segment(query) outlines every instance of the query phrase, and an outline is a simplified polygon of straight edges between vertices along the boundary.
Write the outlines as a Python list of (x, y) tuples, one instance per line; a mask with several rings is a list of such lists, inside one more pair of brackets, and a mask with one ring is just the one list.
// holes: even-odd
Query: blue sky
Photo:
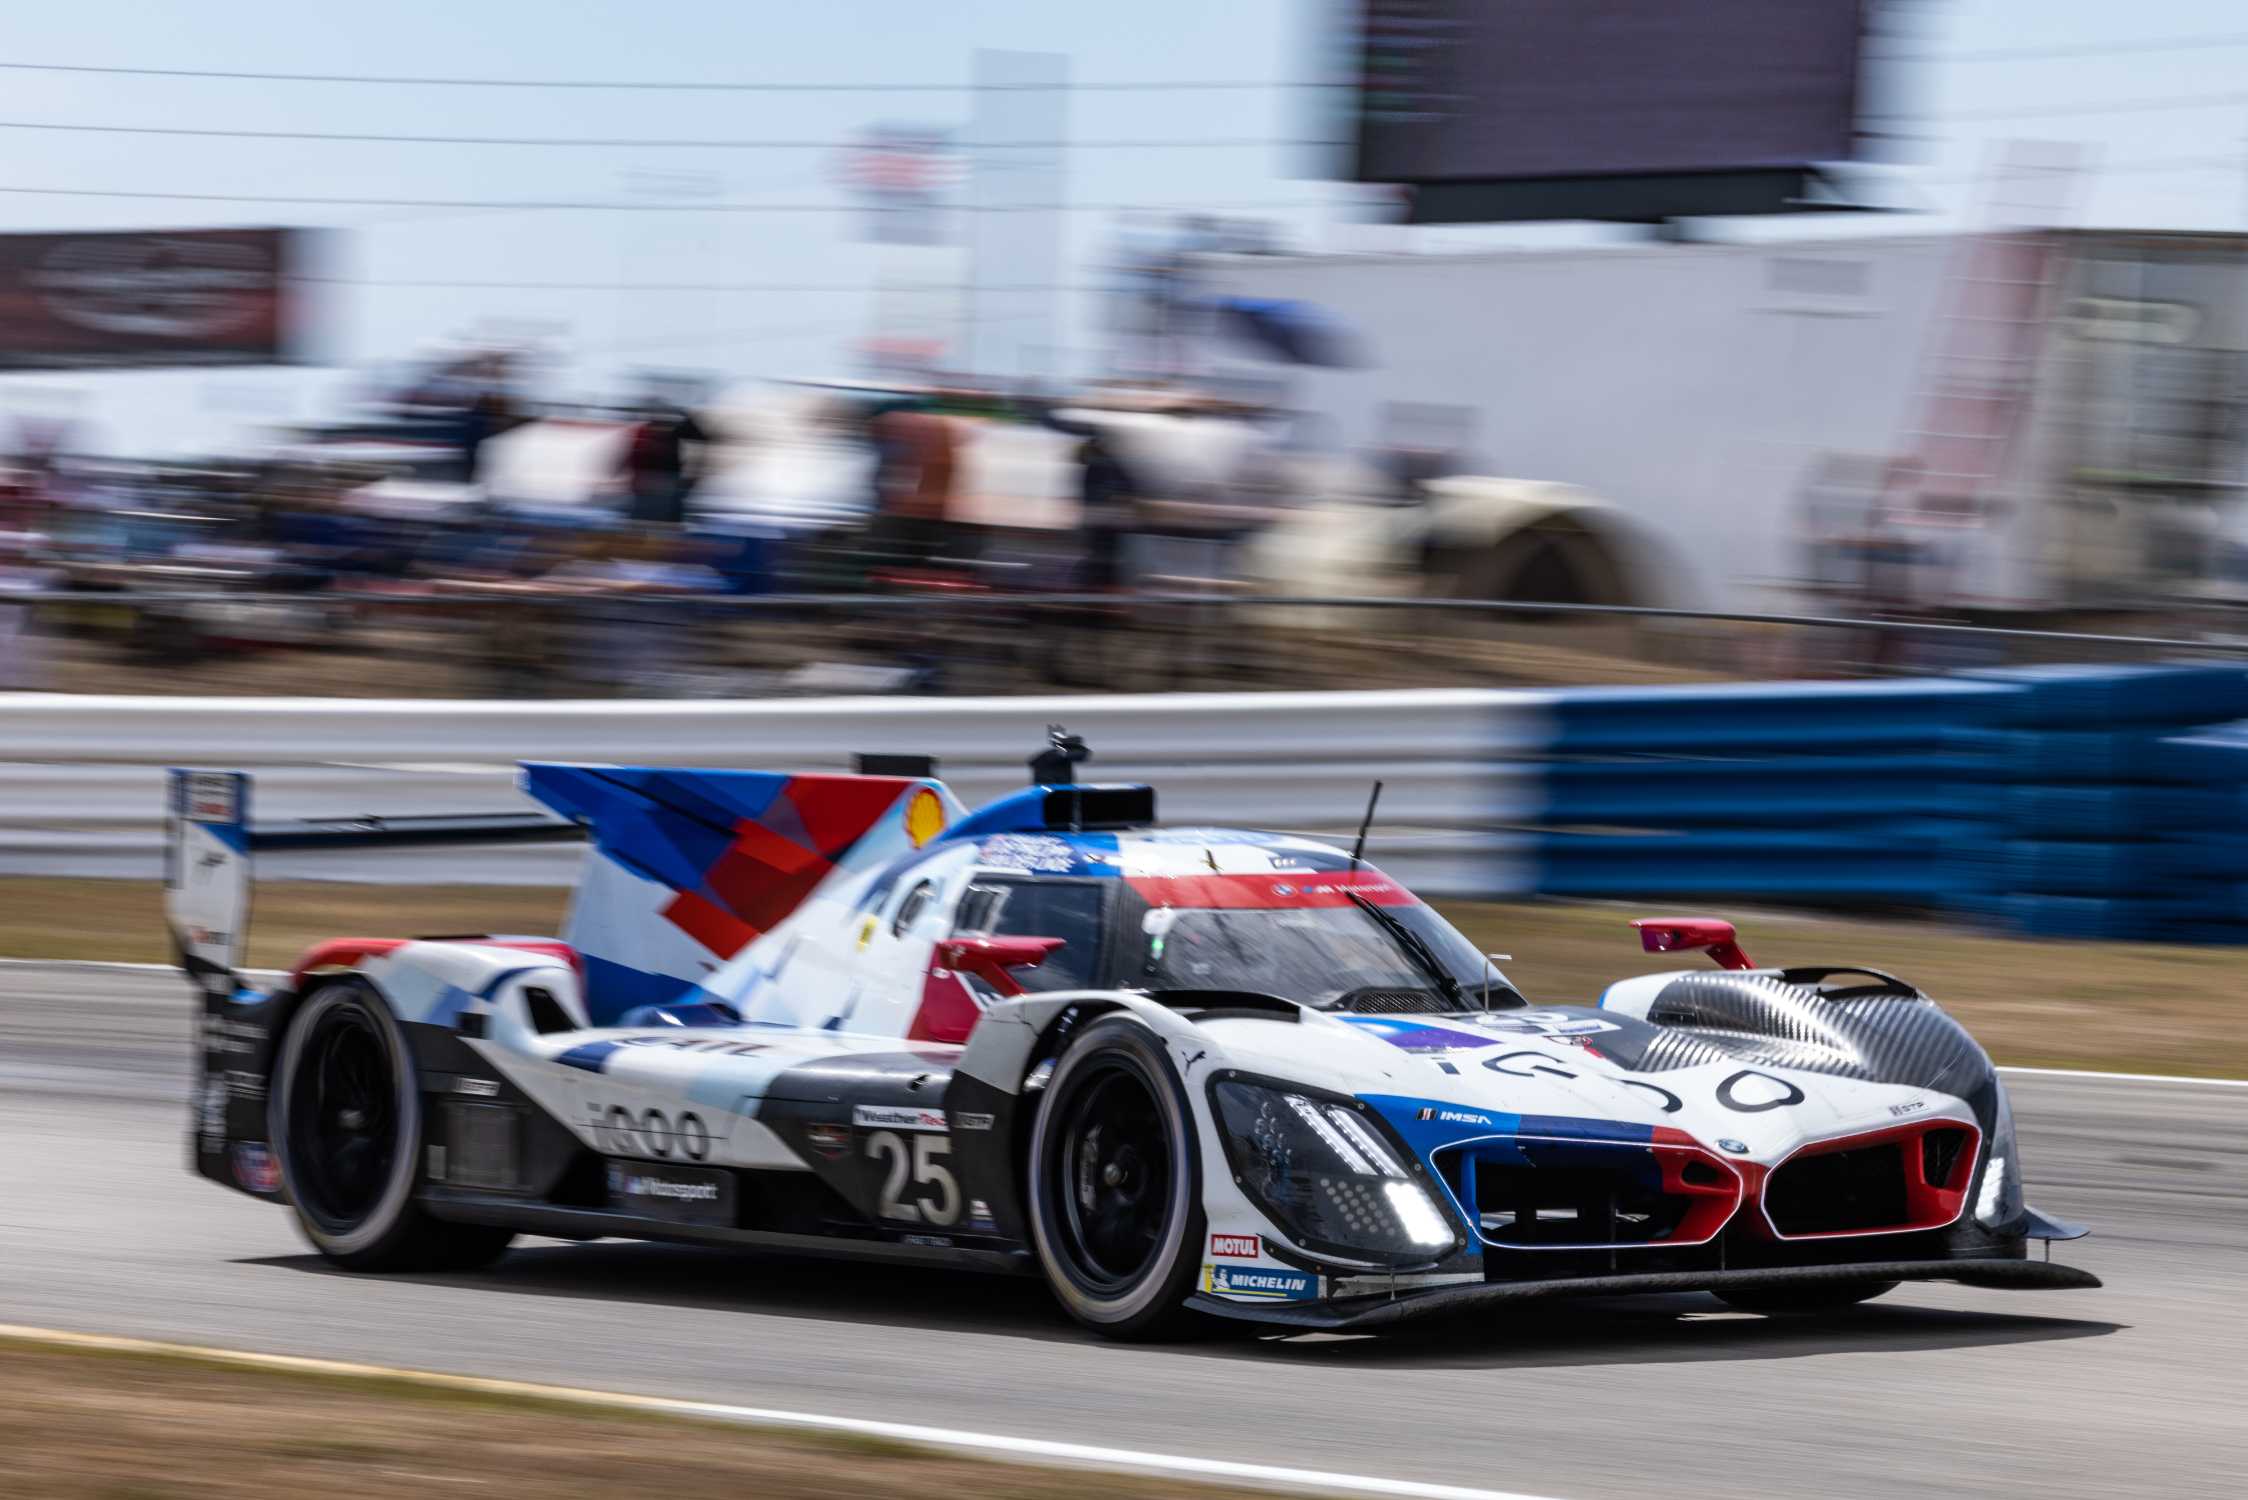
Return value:
[[(846, 342), (865, 329), (878, 250), (858, 242), (831, 150), (535, 148), (78, 135), (13, 127), (29, 121), (476, 135), (841, 139), (880, 119), (962, 123), (969, 96), (698, 93), (364, 86), (0, 71), (0, 186), (394, 198), (652, 201), (683, 191), (730, 203), (833, 204), (836, 211), (772, 213), (443, 210), (0, 195), (0, 230), (295, 222), (343, 229), (341, 272), (364, 285), (340, 293), (339, 355), (359, 367), (494, 322), (541, 330), (570, 352), (566, 383), (586, 395), (614, 391), (632, 366), (703, 368), (735, 377), (840, 371)], [(1064, 52), (1078, 81), (1221, 78), (1278, 85), (1317, 66), (1321, 10), (1299, 0), (1138, 0), (1134, 3), (831, 3), (401, 0), (378, 6), (77, 0), (0, 11), (0, 61), (478, 77), (966, 83), (977, 47)], [(1844, 231), (1921, 229), (1960, 211), (1984, 155), (2007, 137), (2083, 141), (2106, 167), (2080, 183), (2078, 222), (2230, 229), (2248, 224), (2248, 13), (2222, 0), (1929, 0), (1910, 11), (1911, 49), (1935, 54), (1907, 93), (1919, 158), (1902, 190), (1932, 216), (1848, 220)], [(0, 406), (49, 403), (80, 389), (99, 445), (128, 452), (222, 447), (247, 421), (330, 409), (347, 374), (279, 371), (0, 380)], [(1406, 248), (1336, 220), (1349, 192), (1293, 177), (1303, 158), (1289, 146), (1263, 144), (1195, 149), (1072, 150), (1066, 166), (1072, 201), (1291, 207), (1275, 211), (1310, 246)], [(1317, 126), (1300, 92), (1270, 86), (1216, 94), (1073, 93), (1067, 127), (1076, 141), (1296, 137)], [(397, 286), (424, 281), (817, 282), (840, 292), (502, 291)], [(1117, 216), (1094, 210), (1065, 215), (1064, 281), (1092, 281)], [(1421, 231), (1409, 249), (1587, 237), (1587, 230)], [(1100, 339), (1095, 297), (1067, 295), (1063, 338), (1084, 362)], [(2092, 112), (2088, 104), (2233, 93), (2235, 101), (2187, 108)], [(1968, 60), (1980, 52), (2080, 44), (2093, 50), (2067, 59)], [(2240, 43), (2161, 51), (2124, 50), (2147, 39), (2232, 33)]]

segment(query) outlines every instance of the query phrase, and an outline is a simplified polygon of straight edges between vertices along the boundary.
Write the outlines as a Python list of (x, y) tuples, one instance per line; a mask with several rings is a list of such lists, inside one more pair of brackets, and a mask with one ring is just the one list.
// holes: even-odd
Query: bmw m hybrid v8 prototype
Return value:
[[(525, 764), (522, 789), (558, 816), (255, 824), (244, 773), (173, 772), (168, 920), (204, 1009), (191, 1150), (202, 1175), (287, 1206), (322, 1255), (365, 1271), (484, 1265), (522, 1234), (756, 1246), (1040, 1273), (1070, 1314), (1108, 1336), (1159, 1338), (1211, 1317), (1293, 1328), (1357, 1328), (1536, 1297), (1703, 1289), (1748, 1309), (1797, 1311), (1857, 1302), (1909, 1279), (2042, 1288), (2098, 1285), (2086, 1272), (2026, 1256), (2027, 1241), (2082, 1234), (2029, 1208), (2005, 1088), (1976, 1042), (1911, 983), (1869, 968), (1752, 968), (1723, 922), (1662, 918), (1638, 924), (1650, 951), (1706, 949), (1720, 966), (1623, 979), (1591, 1005), (1532, 1005), (1441, 916), (1371, 865), (1310, 839), (1236, 829), (1161, 827), (1149, 787), (1076, 783), (1081, 744), (1059, 737), (1026, 789), (970, 813), (930, 774), (853, 775)], [(317, 946), (271, 991), (248, 988), (240, 968), (253, 854), (263, 849), (563, 837), (591, 842), (566, 932), (559, 936), (343, 937)]]

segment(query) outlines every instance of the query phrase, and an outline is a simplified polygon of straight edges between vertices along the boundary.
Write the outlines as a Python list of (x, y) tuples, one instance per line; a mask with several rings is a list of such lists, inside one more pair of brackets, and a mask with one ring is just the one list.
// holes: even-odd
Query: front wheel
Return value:
[(1041, 1102), (1030, 1146), (1027, 1195), (1033, 1243), (1050, 1286), (1071, 1316), (1106, 1336), (1122, 1340), (1155, 1340), (1194, 1332), (1202, 1321), (1184, 1306), (1197, 1271), (1204, 1224), (1197, 1145), (1187, 1097), (1158, 1039), (1137, 1021), (1117, 1015), (1089, 1026), (1056, 1066)]
[(1739, 1310), (1770, 1315), (1809, 1315), (1838, 1310), (1882, 1296), (1900, 1284), (1895, 1281), (1869, 1280), (1735, 1289), (1716, 1293), (1727, 1304)]
[(398, 1024), (378, 991), (365, 979), (351, 978), (324, 984), (305, 1001), (290, 1023), (269, 1091), (270, 1129), (287, 1198), (307, 1239), (327, 1259), (356, 1270), (468, 1269), (488, 1263), (504, 1252), (514, 1235), (505, 1229), (449, 1224), (430, 1218), (413, 1198), (422, 1137), (420, 1099), (415, 1069)]

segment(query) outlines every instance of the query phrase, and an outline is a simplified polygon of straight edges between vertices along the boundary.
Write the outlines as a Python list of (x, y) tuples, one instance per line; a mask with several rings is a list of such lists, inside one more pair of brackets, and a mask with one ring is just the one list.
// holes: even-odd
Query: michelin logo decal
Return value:
[(1309, 1273), (1286, 1269), (1205, 1265), (1204, 1290), (1220, 1296), (1274, 1300), (1309, 1300), (1317, 1297), (1317, 1278)]

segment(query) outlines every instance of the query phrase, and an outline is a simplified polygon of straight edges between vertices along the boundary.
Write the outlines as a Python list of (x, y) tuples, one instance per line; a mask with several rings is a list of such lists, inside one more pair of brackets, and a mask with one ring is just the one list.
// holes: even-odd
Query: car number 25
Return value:
[(909, 1137), (883, 1129), (866, 1137), (866, 1156), (884, 1163), (886, 1169), (877, 1207), (881, 1218), (949, 1226), (959, 1219), (962, 1202), (957, 1182), (944, 1159), (949, 1151), (949, 1137), (935, 1133), (915, 1133)]

